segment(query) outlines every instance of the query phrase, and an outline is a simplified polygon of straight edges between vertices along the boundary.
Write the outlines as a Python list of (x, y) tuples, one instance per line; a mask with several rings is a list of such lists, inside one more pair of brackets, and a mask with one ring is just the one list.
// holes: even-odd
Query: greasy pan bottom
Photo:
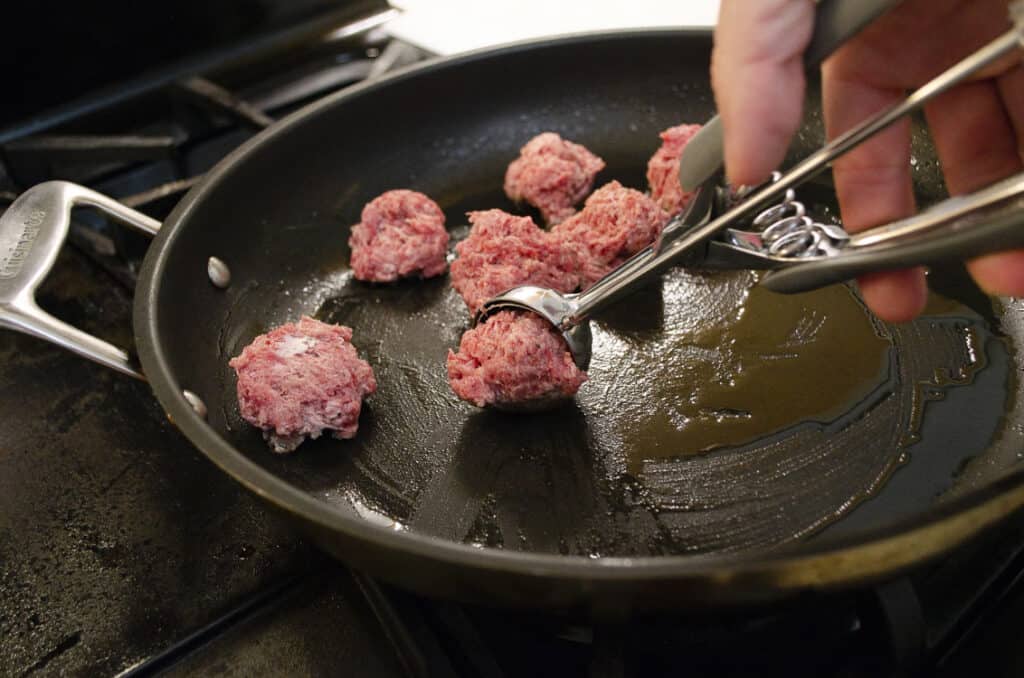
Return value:
[[(809, 587), (847, 585), (888, 574), (957, 543), (1024, 503), (1024, 493), (1015, 470), (1020, 440), (1010, 423), (1017, 419), (1014, 345), (1021, 309), (1000, 306), (1000, 319), (989, 301), (941, 277), (952, 297), (915, 325), (894, 328), (875, 322), (844, 287), (803, 302), (750, 291), (751, 275), (674, 273), (599, 321), (592, 378), (571, 407), (529, 418), (477, 411), (453, 398), (445, 386), (443, 360), (468, 321), (445, 279), (377, 287), (350, 280), (345, 232), (367, 200), (392, 187), (421, 189), (440, 203), (457, 238), (467, 209), (512, 208), (499, 194), (504, 167), (530, 136), (549, 129), (588, 146), (609, 163), (598, 182), (614, 179), (642, 189), (644, 164), (667, 126), (706, 119), (713, 108), (707, 80), (708, 34), (659, 32), (584, 37), (522, 46), (435, 63), (320, 102), (269, 130), (228, 158), (172, 213), (146, 259), (136, 306), (137, 343), (144, 370), (174, 421), (217, 465), (294, 517), (330, 551), (378, 576), (429, 593), (504, 604), (622, 610), (764, 600)], [(238, 417), (228, 360), (258, 333), (305, 313), (355, 327), (355, 343), (374, 366), (381, 388), (366, 408), (357, 440), (308, 442), (292, 457), (275, 457)], [(774, 381), (747, 379), (749, 412), (786, 413), (790, 397), (813, 416), (707, 453), (691, 422), (707, 415), (722, 432), (743, 408), (703, 407), (730, 390), (705, 386), (726, 373), (769, 375)], [(915, 139), (919, 188), (925, 201), (942, 190), (925, 140)], [(204, 278), (206, 259), (213, 254), (229, 263), (233, 286), (219, 291)], [(183, 387), (201, 394), (210, 411), (208, 424), (196, 418), (179, 394)], [(800, 144), (813, 146), (821, 131), (814, 115)], [(860, 366), (856, 380), (838, 374), (849, 363)], [(853, 360), (868, 343), (871, 359)]]

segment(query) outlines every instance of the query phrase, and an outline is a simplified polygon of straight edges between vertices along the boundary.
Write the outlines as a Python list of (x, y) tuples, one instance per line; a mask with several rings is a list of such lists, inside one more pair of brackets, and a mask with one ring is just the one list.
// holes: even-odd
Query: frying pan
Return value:
[[(781, 424), (768, 434), (703, 452), (680, 445), (682, 425), (672, 419), (721, 367), (721, 346), (754, 344), (776, 331), (784, 298), (751, 290), (751, 273), (706, 275), (678, 270), (597, 322), (592, 378), (571, 406), (552, 413), (524, 416), (474, 410), (449, 394), (443, 358), (469, 324), (468, 314), (445, 278), (383, 286), (355, 282), (348, 273), (347, 227), (358, 220), (362, 205), (386, 189), (406, 187), (426, 192), (443, 206), (455, 239), (464, 235), (465, 211), (495, 207), (517, 210), (500, 194), (504, 169), (526, 139), (551, 129), (598, 152), (609, 164), (600, 178), (643, 188), (643, 167), (666, 126), (707, 119), (714, 109), (707, 79), (711, 40), (708, 32), (653, 31), (565, 37), (437, 60), (322, 100), (278, 123), (223, 160), (164, 221), (143, 263), (134, 310), (135, 341), (142, 370), (172, 421), (211, 461), (283, 513), (327, 551), (373, 575), (428, 595), (612, 617), (642, 611), (757, 603), (887, 578), (939, 555), (992, 526), (1024, 504), (1024, 473), (1018, 464), (1024, 418), (1018, 393), (1015, 340), (1024, 336), (1024, 304), (987, 298), (960, 283), (957, 271), (931, 277), (954, 300), (919, 323), (894, 328), (872, 319), (846, 286), (829, 288), (820, 327), (838, 313), (838, 330), (816, 350), (820, 361), (797, 389), (756, 381), (753, 398), (786, 413), (786, 393), (823, 395), (857, 352), (845, 342), (847, 321), (869, 330), (877, 350), (843, 411)], [(357, 439), (308, 441), (292, 456), (275, 456), (238, 414), (229, 360), (257, 334), (306, 314), (353, 326), (355, 346), (373, 364), (381, 388), (365, 406)], [(39, 317), (30, 294), (55, 257), (67, 200), (94, 205), (145, 231), (160, 226), (148, 218), (63, 183), (34, 188), (4, 217), (0, 290), (8, 325), (49, 338), (129, 374), (135, 370), (127, 355)], [(916, 186), (924, 203), (942, 194), (938, 169), (926, 137), (914, 136)], [(796, 356), (813, 344), (803, 335), (815, 332), (798, 312), (786, 344)], [(820, 144), (820, 117), (812, 112), (795, 150)], [(226, 287), (210, 283), (209, 257), (222, 260), (231, 276)], [(761, 300), (736, 332), (735, 312), (757, 294)], [(702, 327), (734, 327), (705, 337)]]

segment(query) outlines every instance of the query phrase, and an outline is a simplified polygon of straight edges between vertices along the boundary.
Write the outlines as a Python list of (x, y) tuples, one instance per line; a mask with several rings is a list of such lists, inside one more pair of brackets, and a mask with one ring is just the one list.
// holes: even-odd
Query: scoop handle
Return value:
[[(816, 68), (843, 44), (879, 16), (903, 0), (821, 0), (817, 5), (812, 39), (803, 57), (807, 70)], [(686, 145), (680, 159), (679, 181), (685, 190), (692, 191), (721, 169), (724, 161), (723, 136), (720, 117), (715, 114)]]
[(994, 252), (1024, 247), (1024, 204), (1017, 202), (992, 214), (983, 212), (960, 219), (949, 226), (932, 233), (903, 241), (844, 252), (838, 255), (769, 272), (761, 281), (761, 285), (775, 292), (797, 293), (852, 279), (866, 273), (906, 268), (919, 265), (933, 265), (969, 259)]

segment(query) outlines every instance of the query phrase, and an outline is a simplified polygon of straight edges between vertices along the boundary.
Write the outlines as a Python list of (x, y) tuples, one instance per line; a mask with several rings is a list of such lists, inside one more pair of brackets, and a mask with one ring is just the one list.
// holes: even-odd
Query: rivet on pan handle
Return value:
[(75, 206), (92, 206), (115, 220), (150, 236), (156, 235), (160, 227), (159, 222), (90, 189), (64, 181), (50, 181), (33, 187), (19, 196), (0, 218), (0, 326), (41, 338), (122, 373), (144, 380), (143, 376), (134, 365), (127, 352), (107, 342), (92, 336), (46, 313), (36, 304), (35, 291), (52, 267), (68, 233), (71, 209)]

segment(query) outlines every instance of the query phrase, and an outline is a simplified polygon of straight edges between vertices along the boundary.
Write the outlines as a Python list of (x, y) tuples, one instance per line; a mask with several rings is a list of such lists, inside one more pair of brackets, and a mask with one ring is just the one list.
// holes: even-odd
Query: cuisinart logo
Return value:
[(46, 216), (44, 211), (38, 210), (29, 214), (23, 225), (22, 232), (9, 251), (2, 255), (0, 259), (0, 279), (10, 279), (16, 277), (22, 269), (25, 260), (31, 251), (32, 246), (40, 231), (41, 226)]

